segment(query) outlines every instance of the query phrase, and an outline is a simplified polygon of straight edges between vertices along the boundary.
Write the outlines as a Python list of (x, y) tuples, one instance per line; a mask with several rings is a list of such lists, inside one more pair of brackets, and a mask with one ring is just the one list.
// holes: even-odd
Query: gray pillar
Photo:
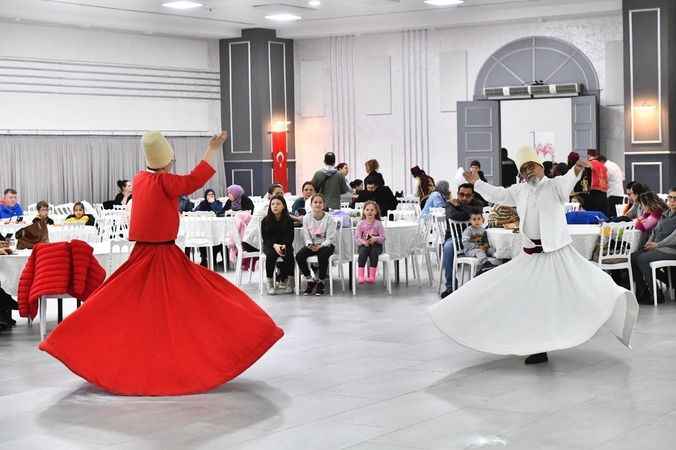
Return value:
[(676, 3), (671, 0), (623, 0), (624, 37), (625, 115), (625, 170), (627, 179), (640, 181), (647, 184), (656, 192), (666, 192), (676, 184)]
[[(275, 30), (263, 29), (248, 29), (242, 31), (242, 38), (220, 40), (221, 89), (221, 115), (223, 128), (229, 131), (231, 137), (224, 147), (225, 172), (227, 184), (241, 184), (248, 194), (262, 195), (272, 182), (272, 166), (270, 126), (275, 121), (294, 121), (293, 40), (277, 38)], [(287, 145), (288, 153), (289, 187), (295, 187), (295, 165), (294, 122), (289, 124)]]

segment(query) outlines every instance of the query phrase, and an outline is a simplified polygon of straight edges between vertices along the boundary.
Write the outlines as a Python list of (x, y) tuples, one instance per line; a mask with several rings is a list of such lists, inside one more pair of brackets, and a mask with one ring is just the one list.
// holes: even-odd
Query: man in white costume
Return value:
[(568, 231), (563, 207), (588, 162), (580, 160), (566, 175), (554, 178), (545, 177), (541, 159), (531, 147), (521, 147), (514, 158), (521, 175), (528, 182), (513, 185), (508, 188), (493, 186), (478, 179), (477, 175), (466, 172), (465, 177), (488, 202), (515, 207), (522, 222), (520, 231), (523, 251), (511, 261), (473, 279), (430, 309), (431, 318), (442, 331), (461, 344), (477, 350), (497, 354), (529, 355), (525, 364), (534, 364), (548, 361), (547, 352), (576, 346), (588, 340), (606, 323), (619, 340), (629, 348), (631, 335), (638, 315), (638, 304), (633, 293), (615, 284), (611, 277), (578, 253), (574, 248)]

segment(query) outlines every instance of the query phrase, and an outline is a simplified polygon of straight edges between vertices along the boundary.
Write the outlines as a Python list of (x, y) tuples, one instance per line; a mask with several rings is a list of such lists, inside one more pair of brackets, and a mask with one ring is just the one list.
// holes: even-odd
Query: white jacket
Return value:
[(608, 190), (607, 195), (610, 196), (622, 197), (624, 194), (624, 188), (623, 183), (624, 179), (624, 175), (621, 168), (615, 163), (613, 161), (607, 160), (605, 163), (608, 173)]
[[(523, 225), (527, 214), (539, 214), (540, 236), (544, 252), (552, 252), (562, 248), (572, 243), (572, 239), (569, 234), (563, 205), (569, 201), (569, 197), (581, 175), (575, 175), (575, 169), (571, 168), (566, 175), (553, 178), (545, 178), (541, 180), (542, 186), (538, 187), (537, 191), (526, 183), (515, 184), (507, 188), (494, 186), (479, 180), (474, 184), (475, 190), (488, 201), (497, 204), (515, 207)], [(537, 211), (531, 211), (527, 210), (528, 197), (531, 193), (538, 196), (536, 200)], [(527, 247), (534, 247), (532, 241), (522, 232), (523, 243)]]

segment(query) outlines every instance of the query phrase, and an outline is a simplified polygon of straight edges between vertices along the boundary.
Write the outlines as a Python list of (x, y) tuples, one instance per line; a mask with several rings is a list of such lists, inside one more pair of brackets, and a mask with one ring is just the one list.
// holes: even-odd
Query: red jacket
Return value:
[(601, 162), (597, 160), (590, 160), (592, 173), (590, 190), (595, 190), (604, 192), (608, 192), (608, 172), (606, 166)]
[(84, 302), (105, 280), (106, 273), (93, 255), (93, 249), (84, 241), (74, 240), (70, 242), (48, 243), (40, 243), (35, 245), (21, 275), (18, 290), (19, 316), (34, 318), (37, 313), (39, 296), (46, 294), (56, 294), (65, 293)]
[(215, 171), (207, 162), (201, 161), (189, 175), (177, 175), (169, 173), (139, 172), (134, 178), (133, 182), (134, 190), (130, 223), (129, 240), (144, 242), (164, 242), (176, 240), (179, 228), (179, 220), (178, 203), (180, 195), (189, 195), (201, 187), (214, 175)]

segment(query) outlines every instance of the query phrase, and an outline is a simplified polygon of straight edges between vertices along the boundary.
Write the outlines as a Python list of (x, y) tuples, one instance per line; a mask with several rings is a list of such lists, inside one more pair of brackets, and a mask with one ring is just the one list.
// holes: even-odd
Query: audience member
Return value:
[(79, 224), (83, 225), (92, 226), (95, 224), (95, 219), (93, 215), (85, 214), (85, 208), (82, 202), (77, 201), (73, 206), (73, 213), (67, 216), (64, 222), (66, 224)]
[[(487, 180), (484, 174), (481, 170), (481, 166), (480, 161), (474, 160), (470, 163), (469, 171), (477, 175), (482, 181), (487, 182)], [(489, 204), (481, 195), (474, 191), (474, 198), (475, 202), (480, 203), (483, 208)]]
[(45, 201), (39, 201), (36, 206), (37, 216), (33, 219), (32, 223), (40, 223), (43, 225), (54, 225), (54, 221), (49, 217), (49, 204)]
[(413, 177), (417, 179), (417, 190), (416, 195), (419, 199), (420, 205), (423, 209), (429, 196), (435, 189), (435, 183), (433, 178), (425, 173), (419, 166), (415, 166), (410, 169), (410, 171)]
[(551, 161), (544, 161), (543, 163), (543, 167), (545, 171), (545, 175), (548, 179), (553, 177), (553, 173), (552, 173), (554, 165), (555, 164)]
[(379, 167), (379, 162), (375, 159), (371, 159), (365, 162), (365, 168), (367, 175), (364, 179), (364, 185), (368, 184), (369, 181), (375, 182), (376, 185), (381, 186), (385, 186), (386, 184), (382, 175), (378, 171)]
[(375, 201), (379, 206), (380, 212), (383, 217), (387, 216), (390, 210), (396, 209), (397, 205), (397, 201), (389, 186), (378, 186), (375, 179), (370, 179), (366, 185), (366, 190), (361, 191), (354, 203), (352, 205), (353, 208), (355, 203), (364, 203), (368, 201)]
[[(294, 254), (293, 250), (294, 232), (293, 223), (289, 214), (284, 196), (277, 195), (272, 198), (269, 203), (268, 213), (261, 223), (262, 250), (266, 257), (265, 263), (267, 290), (267, 294), (290, 294), (293, 290), (287, 279), (294, 274)], [(277, 287), (274, 283), (274, 271), (278, 268)]]
[(341, 173), (346, 180), (349, 173), (349, 167), (347, 163), (343, 162), (342, 162), (337, 165), (336, 166), (336, 170)]
[(462, 237), (462, 244), (464, 255), (479, 259), (479, 265), (480, 267), (487, 263), (496, 265), (500, 262), (493, 257), (496, 250), (490, 247), (486, 231), (484, 227), (484, 217), (481, 209), (474, 209), (470, 215), (470, 224), (463, 230)]
[(507, 149), (503, 147), (501, 150), (501, 185), (506, 188), (518, 182), (518, 169), (515, 162), (509, 158)]
[[(383, 225), (380, 220), (380, 213), (378, 205), (373, 201), (367, 201), (362, 210), (362, 218), (358, 224), (355, 231), (358, 248), (358, 261), (357, 276), (359, 284), (366, 282), (371, 284), (375, 283), (377, 276), (378, 260), (383, 251), (383, 245), (385, 238), (385, 231)], [(366, 267), (368, 261), (368, 271)]]
[(600, 211), (608, 216), (608, 199), (607, 195), (608, 189), (608, 171), (604, 163), (598, 160), (598, 151), (591, 148), (588, 152), (588, 157), (591, 164), (591, 183), (587, 197), (583, 204), (585, 210), (590, 211)]
[(318, 192), (322, 194), (326, 200), (326, 207), (332, 209), (340, 209), (340, 196), (350, 190), (344, 176), (334, 167), (335, 161), (335, 153), (329, 152), (324, 155), (324, 161), (325, 167), (314, 174), (312, 181)]
[(187, 195), (182, 195), (179, 199), (179, 212), (183, 213), (184, 212), (192, 212), (194, 208), (194, 204)]
[(3, 204), (0, 205), (0, 219), (9, 219), (13, 217), (18, 217), (23, 216), (23, 210), (21, 206), (17, 200), (17, 191), (12, 188), (7, 188), (4, 192)]
[(132, 185), (131, 181), (127, 180), (117, 180), (117, 186), (119, 190), (118, 194), (114, 197), (113, 204), (118, 205), (126, 206), (128, 202), (132, 199)]
[(481, 208), (483, 206), (474, 199), (474, 188), (472, 184), (468, 183), (464, 183), (459, 186), (457, 194), (457, 199), (451, 199), (446, 206), (446, 218), (448, 229), (443, 247), (443, 262), (445, 274), (446, 285), (446, 289), (440, 296), (444, 298), (452, 293), (454, 284), (453, 275), (454, 247), (450, 231), (450, 225), (449, 221), (468, 221), (470, 217), (471, 212), (477, 208)]
[(450, 185), (448, 181), (444, 180), (440, 180), (436, 185), (436, 189), (429, 197), (421, 213), (422, 217), (430, 214), (432, 208), (445, 208), (446, 204), (450, 197)]
[[(307, 283), (304, 295), (324, 295), (324, 285), (329, 269), (329, 258), (334, 252), (336, 237), (336, 227), (333, 218), (325, 212), (326, 206), (323, 194), (315, 194), (311, 199), (311, 213), (304, 216), (303, 221), (302, 235), (306, 246), (301, 248), (296, 255), (296, 262)], [(318, 262), (318, 270), (313, 278), (307, 260), (311, 256), (317, 256)]]
[[(207, 189), (204, 193), (204, 199), (199, 203), (195, 209), (195, 211), (208, 212), (212, 212), (218, 215), (222, 214), (224, 210), (223, 204), (216, 198), (215, 191), (212, 189)], [(199, 250), (201, 259), (200, 264), (205, 267), (208, 267), (207, 247), (200, 247)], [(216, 266), (217, 256), (222, 253), (223, 247), (222, 245), (212, 246), (212, 252), (214, 267)]]
[(304, 216), (307, 212), (311, 210), (310, 198), (316, 193), (315, 185), (310, 181), (305, 181), (302, 186), (302, 196), (297, 198), (294, 202), (292, 206), (291, 214), (297, 218)]
[[(636, 285), (636, 295), (640, 303), (652, 303), (653, 299), (653, 293), (651, 293), (653, 283), (652, 278), (652, 271), (650, 267), (650, 262), (665, 260), (676, 260), (676, 187), (672, 187), (668, 195), (667, 201), (669, 209), (664, 215), (662, 219), (655, 227), (651, 234), (650, 238), (641, 251), (634, 252), (631, 256), (631, 264), (633, 273), (633, 277)], [(661, 297), (661, 292), (658, 292), (658, 298)]]
[(624, 186), (623, 188), (624, 174), (621, 168), (614, 162), (609, 160), (603, 155), (599, 155), (597, 160), (605, 165), (608, 175), (608, 217), (613, 218), (617, 217), (617, 210), (616, 205), (623, 204)]
[(624, 209), (623, 216), (630, 220), (637, 219), (643, 215), (643, 210), (637, 198), (642, 194), (648, 192), (649, 188), (645, 185), (636, 181), (632, 181), (627, 184), (627, 191), (628, 202)]
[(651, 233), (661, 219), (663, 214), (668, 208), (664, 201), (659, 198), (655, 193), (649, 191), (642, 194), (638, 197), (638, 202), (643, 212), (643, 214), (634, 221), (636, 229), (641, 230), (646, 238)]
[(566, 174), (568, 170), (568, 166), (567, 163), (558, 163), (556, 164), (555, 164), (552, 170), (552, 177), (562, 176)]
[(226, 189), (226, 194), (228, 198), (223, 209), (225, 211), (248, 211), (253, 214), (255, 208), (252, 200), (244, 193), (244, 189), (239, 185), (233, 184)]

